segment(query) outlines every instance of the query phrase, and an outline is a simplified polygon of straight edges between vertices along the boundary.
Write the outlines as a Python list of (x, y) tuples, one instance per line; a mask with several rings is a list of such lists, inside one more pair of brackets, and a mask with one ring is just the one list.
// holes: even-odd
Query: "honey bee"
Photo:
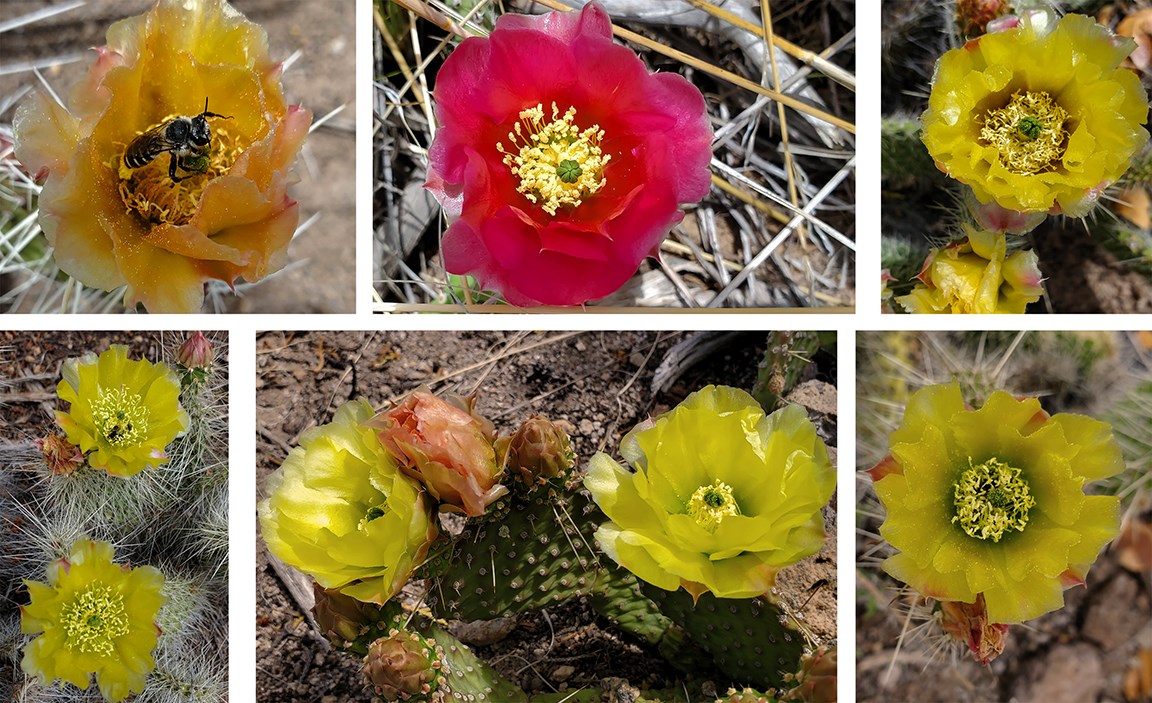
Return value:
[(211, 117), (226, 119), (232, 118), (207, 111), (208, 99), (206, 98), (203, 112), (193, 117), (176, 117), (135, 137), (125, 150), (124, 163), (128, 168), (135, 169), (146, 165), (165, 152), (170, 153), (169, 176), (174, 184), (191, 176), (177, 177), (177, 167), (190, 174), (201, 173), (206, 170), (206, 156), (212, 133), (206, 118)]

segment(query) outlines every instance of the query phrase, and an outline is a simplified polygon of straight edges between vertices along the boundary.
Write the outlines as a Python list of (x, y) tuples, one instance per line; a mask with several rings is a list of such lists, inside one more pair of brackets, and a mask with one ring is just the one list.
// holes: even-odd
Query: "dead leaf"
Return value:
[(1151, 700), (1152, 696), (1152, 649), (1142, 649), (1137, 654), (1134, 662), (1125, 675), (1123, 689), (1126, 700), (1134, 702)]
[(1118, 561), (1126, 569), (1138, 573), (1152, 572), (1152, 497), (1147, 493), (1140, 493), (1135, 498), (1124, 516), (1119, 535), (1114, 543)]
[(1141, 186), (1134, 186), (1121, 191), (1113, 207), (1114, 211), (1139, 228), (1145, 230), (1152, 226), (1152, 201), (1146, 189)]
[(1143, 72), (1149, 72), (1150, 64), (1152, 64), (1152, 8), (1145, 8), (1130, 14), (1120, 21), (1116, 28), (1116, 34), (1133, 38), (1136, 42), (1137, 47), (1130, 56), (1121, 64), (1129, 68), (1135, 68)]

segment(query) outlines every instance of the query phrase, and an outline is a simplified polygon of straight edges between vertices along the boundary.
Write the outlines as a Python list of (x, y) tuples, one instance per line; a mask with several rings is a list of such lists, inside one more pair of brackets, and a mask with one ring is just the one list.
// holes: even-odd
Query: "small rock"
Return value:
[(609, 677), (601, 680), (601, 688), (607, 695), (607, 699), (608, 703), (634, 703), (639, 697), (640, 693), (639, 689), (633, 686), (625, 679), (617, 677)]
[(575, 668), (568, 665), (562, 665), (555, 668), (551, 674), (551, 680), (559, 683), (569, 680), (575, 673)]
[(1090, 645), (1081, 643), (1055, 647), (1045, 656), (1035, 661), (1027, 675), (1022, 678), (1023, 684), (1014, 691), (1013, 700), (1030, 701), (1042, 701), (1046, 703), (1075, 703), (1095, 700), (1105, 683), (1100, 657), (1096, 649)]
[(836, 403), (837, 399), (836, 388), (830, 384), (817, 380), (809, 380), (795, 387), (786, 399), (791, 402), (797, 403), (808, 409), (833, 417), (837, 415)]
[[(1140, 629), (1147, 616), (1147, 600), (1142, 604), (1138, 603), (1140, 588), (1138, 577), (1121, 570), (1098, 594), (1093, 595), (1083, 626), (1083, 634), (1101, 645), (1105, 651), (1111, 651), (1131, 640)], [(1145, 610), (1145, 617), (1133, 616), (1134, 606), (1136, 611)]]
[(588, 419), (584, 419), (580, 421), (579, 428), (580, 432), (587, 435), (592, 433), (595, 429), (594, 425), (592, 421)]
[(449, 629), (452, 634), (466, 644), (481, 646), (493, 644), (504, 639), (516, 628), (518, 621), (516, 616), (468, 622), (452, 621)]

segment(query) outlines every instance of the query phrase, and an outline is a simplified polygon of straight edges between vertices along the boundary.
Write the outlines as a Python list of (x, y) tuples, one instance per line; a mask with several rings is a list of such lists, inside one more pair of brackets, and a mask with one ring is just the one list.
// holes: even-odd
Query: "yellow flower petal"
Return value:
[(70, 404), (68, 412), (56, 411), (57, 422), (70, 441), (86, 454), (90, 466), (121, 476), (130, 476), (149, 466), (155, 467), (167, 462), (164, 449), (189, 427), (189, 416), (179, 405), (180, 383), (176, 372), (165, 364), (127, 359), (127, 346), (113, 345), (105, 353), (66, 360), (63, 369), (63, 380), (56, 386), (59, 397)]
[[(1056, 22), (1047, 12), (1024, 12), (1016, 29), (982, 36), (944, 54), (937, 63), (928, 109), (922, 115), (922, 139), (940, 169), (970, 187), (979, 201), (1022, 212), (1058, 212), (1081, 217), (1089, 211), (1103, 189), (1120, 178), (1129, 166), (1131, 157), (1146, 143), (1147, 98), (1137, 75), (1118, 66), (1136, 45), (1129, 39), (1119, 39), (1084, 15), (1068, 14)], [(1057, 121), (1066, 135), (1052, 135), (1052, 140), (1032, 136), (1034, 128), (1024, 127), (1021, 137), (1007, 129), (995, 140), (987, 129), (1014, 100), (1050, 100), (1057, 110), (1034, 113), (1043, 123), (1046, 115), (1059, 114)], [(1018, 157), (1025, 152), (1036, 156), (1037, 161)], [(1012, 110), (1013, 119), (1029, 116)]]
[[(1083, 578), (1089, 564), (1119, 528), (1119, 500), (1113, 497), (1083, 495), (1084, 477), (1072, 471), (1077, 458), (1085, 453), (1119, 456), (1113, 438), (1097, 421), (1071, 414), (1046, 415), (1035, 398), (1019, 400), (1001, 391), (994, 392), (981, 409), (965, 410), (957, 382), (918, 390), (909, 400), (901, 426), (890, 437), (892, 465), (873, 484), (887, 514), (879, 533), (899, 552), (884, 562), (885, 571), (925, 595), (939, 600), (972, 603), (983, 594), (990, 622), (1004, 624), (1026, 621), (1062, 605), (1062, 589)], [(1108, 460), (1091, 468), (1097, 478), (1121, 471), (1124, 463)]]
[(83, 539), (75, 543), (68, 558), (54, 563), (47, 569), (49, 584), (25, 581), (32, 601), (22, 609), (22, 631), (31, 634), (41, 633), (24, 648), (21, 669), (45, 683), (61, 678), (86, 691), (93, 673), (106, 702), (115, 703), (144, 690), (146, 676), (154, 667), (152, 652), (157, 644), (159, 632), (154, 620), (166, 599), (161, 593), (164, 579), (158, 570), (145, 566), (132, 569), (113, 563), (114, 553), (111, 544)]
[(709, 386), (693, 394), (674, 409), (626, 434), (620, 451), (638, 468), (633, 474), (601, 452), (592, 459), (584, 483), (610, 520), (598, 529), (596, 539), (606, 554), (643, 580), (670, 591), (682, 586), (696, 597), (706, 589), (718, 597), (743, 598), (768, 593), (778, 570), (820, 550), (825, 538), (820, 509), (835, 488), (835, 474), (824, 447), (803, 409), (791, 405), (767, 417), (753, 397), (735, 388)]

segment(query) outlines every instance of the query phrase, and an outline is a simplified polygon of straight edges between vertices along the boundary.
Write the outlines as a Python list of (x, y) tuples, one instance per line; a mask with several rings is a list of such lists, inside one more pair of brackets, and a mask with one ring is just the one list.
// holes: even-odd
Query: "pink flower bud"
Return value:
[(557, 425), (543, 416), (534, 416), (522, 424), (515, 434), (497, 441), (498, 455), (507, 458), (506, 465), (510, 472), (515, 472), (526, 486), (530, 488), (556, 478), (566, 476), (575, 463), (575, 458), (568, 435)]
[(177, 361), (187, 369), (204, 368), (210, 366), (214, 360), (214, 356), (211, 344), (202, 332), (198, 331), (181, 344), (176, 353)]
[(507, 488), (497, 483), (503, 470), (497, 463), (493, 442), (495, 433), (490, 422), (475, 413), (475, 396), (450, 403), (424, 390), (416, 390), (395, 407), (376, 416), (366, 424), (379, 430), (380, 442), (396, 459), (402, 470), (421, 481), (432, 495), (441, 501), (441, 510), (462, 512), (471, 517), (483, 515), (488, 505), (507, 492)]

